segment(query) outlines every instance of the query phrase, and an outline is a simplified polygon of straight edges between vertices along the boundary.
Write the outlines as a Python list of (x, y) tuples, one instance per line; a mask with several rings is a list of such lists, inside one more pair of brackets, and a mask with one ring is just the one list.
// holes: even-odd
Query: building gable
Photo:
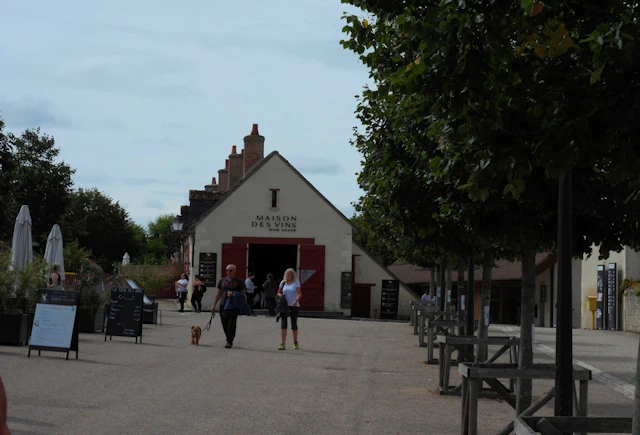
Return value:
[[(236, 198), (240, 197), (242, 201), (249, 201), (255, 203), (255, 213), (247, 209), (238, 211), (250, 212), (257, 217), (271, 215), (284, 215), (279, 218), (292, 217), (285, 215), (292, 201), (300, 201), (307, 204), (318, 200), (331, 210), (337, 219), (341, 220), (354, 231), (356, 231), (349, 219), (329, 201), (290, 163), (275, 150), (252, 168), (252, 170), (241, 179), (211, 208), (189, 224), (188, 231), (195, 232), (195, 228), (218, 210), (225, 207), (225, 203), (234, 202), (234, 209), (238, 206)], [(276, 210), (270, 207), (271, 190), (277, 190), (279, 205)]]

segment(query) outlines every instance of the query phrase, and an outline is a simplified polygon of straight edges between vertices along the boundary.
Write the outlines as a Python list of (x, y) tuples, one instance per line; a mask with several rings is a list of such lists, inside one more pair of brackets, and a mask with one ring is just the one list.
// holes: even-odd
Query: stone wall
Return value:
[(640, 333), (640, 297), (634, 293), (624, 295), (623, 300), (623, 329), (624, 331)]

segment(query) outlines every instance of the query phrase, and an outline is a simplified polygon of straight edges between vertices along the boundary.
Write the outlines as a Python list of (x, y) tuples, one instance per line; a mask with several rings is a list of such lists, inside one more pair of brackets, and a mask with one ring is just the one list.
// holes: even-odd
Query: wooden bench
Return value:
[[(441, 395), (456, 395), (460, 394), (462, 384), (455, 386), (449, 386), (451, 365), (465, 362), (474, 361), (473, 354), (468, 352), (469, 346), (480, 345), (488, 346), (493, 345), (501, 346), (498, 350), (485, 361), (477, 361), (475, 362), (491, 363), (495, 362), (498, 358), (509, 350), (510, 363), (517, 363), (518, 359), (518, 353), (519, 339), (515, 337), (496, 336), (492, 336), (485, 338), (479, 338), (471, 336), (438, 335), (437, 340), (439, 344), (440, 353), (439, 358), (439, 382), (438, 387)], [(510, 379), (509, 392), (514, 392), (514, 380)], [(458, 351), (458, 357), (456, 361), (452, 361), (452, 355), (454, 351)]]
[(438, 319), (430, 320), (426, 320), (425, 328), (427, 333), (427, 339), (426, 343), (427, 351), (427, 364), (434, 364), (438, 363), (438, 360), (434, 358), (434, 349), (436, 345), (439, 345), (436, 340), (437, 335), (453, 335), (453, 328), (458, 328), (466, 326), (464, 320), (444, 320)]
[[(459, 372), (462, 376), (462, 421), (461, 434), (477, 435), (477, 410), (480, 385), (485, 382), (506, 402), (513, 408), (516, 409), (516, 396), (507, 389), (499, 380), (504, 378), (513, 379), (555, 379), (555, 364), (535, 364), (529, 369), (518, 369), (518, 364), (488, 363), (459, 363)], [(573, 372), (573, 379), (580, 382), (579, 402), (577, 399), (574, 382), (574, 403), (576, 416), (586, 416), (588, 408), (588, 382), (591, 378), (591, 371), (574, 365)], [(555, 387), (552, 387), (547, 393), (522, 412), (521, 416), (531, 416), (554, 397)], [(499, 434), (510, 434), (514, 429), (514, 421), (498, 433)]]

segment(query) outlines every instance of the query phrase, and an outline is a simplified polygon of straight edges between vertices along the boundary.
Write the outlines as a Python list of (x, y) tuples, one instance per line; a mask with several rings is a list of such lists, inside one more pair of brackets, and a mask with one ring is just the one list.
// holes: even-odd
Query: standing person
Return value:
[(58, 271), (58, 266), (57, 264), (53, 264), (50, 269), (50, 273), (48, 283), (48, 288), (55, 289), (63, 289), (62, 279)]
[(194, 281), (193, 287), (193, 291), (191, 299), (192, 304), (196, 313), (200, 313), (202, 309), (202, 300), (203, 296), (207, 289), (204, 283), (200, 280), (200, 276), (196, 274)]
[(188, 280), (187, 276), (184, 272), (181, 276), (180, 280), (177, 281), (177, 287), (178, 297), (180, 304), (180, 308), (179, 312), (184, 312), (184, 304), (187, 297), (188, 291), (187, 287), (188, 285)]
[(253, 279), (256, 273), (250, 272), (245, 282), (245, 286), (247, 295), (247, 300), (250, 308), (251, 316), (255, 316), (253, 311), (254, 307), (254, 298), (256, 285), (253, 283)]
[(220, 280), (217, 286), (218, 290), (213, 303), (211, 311), (215, 314), (215, 306), (221, 298), (220, 307), (220, 313), (221, 321), (227, 342), (224, 348), (231, 348), (235, 337), (237, 324), (237, 318), (239, 314), (239, 309), (224, 309), (227, 299), (237, 297), (239, 292), (246, 300), (247, 294), (244, 282), (240, 279), (236, 277), (236, 267), (233, 263), (226, 266), (226, 277)]
[(274, 317), (275, 315), (275, 302), (277, 283), (274, 279), (273, 274), (269, 273), (266, 280), (263, 285), (263, 289), (269, 316)]
[(285, 346), (287, 333), (287, 318), (291, 316), (291, 326), (294, 343), (294, 349), (299, 349), (298, 340), (298, 330), (297, 319), (299, 312), (301, 293), (301, 287), (299, 282), (296, 277), (296, 272), (291, 267), (285, 271), (285, 278), (280, 284), (278, 291), (278, 296), (284, 294), (289, 310), (288, 315), (283, 315), (281, 318), (281, 344), (277, 350), (285, 350)]

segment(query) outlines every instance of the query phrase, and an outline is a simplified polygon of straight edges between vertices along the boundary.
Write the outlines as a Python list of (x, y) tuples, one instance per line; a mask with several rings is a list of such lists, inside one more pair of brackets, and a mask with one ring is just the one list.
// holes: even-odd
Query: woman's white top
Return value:
[(181, 293), (189, 291), (187, 290), (188, 280), (184, 279), (180, 279), (178, 282), (178, 293)]
[[(287, 285), (286, 280), (283, 280), (279, 286), (283, 289), (283, 293), (285, 296), (289, 307), (293, 305), (297, 296), (297, 288), (301, 286), (298, 280), (297, 280)], [(298, 302), (298, 306), (300, 305)]]

